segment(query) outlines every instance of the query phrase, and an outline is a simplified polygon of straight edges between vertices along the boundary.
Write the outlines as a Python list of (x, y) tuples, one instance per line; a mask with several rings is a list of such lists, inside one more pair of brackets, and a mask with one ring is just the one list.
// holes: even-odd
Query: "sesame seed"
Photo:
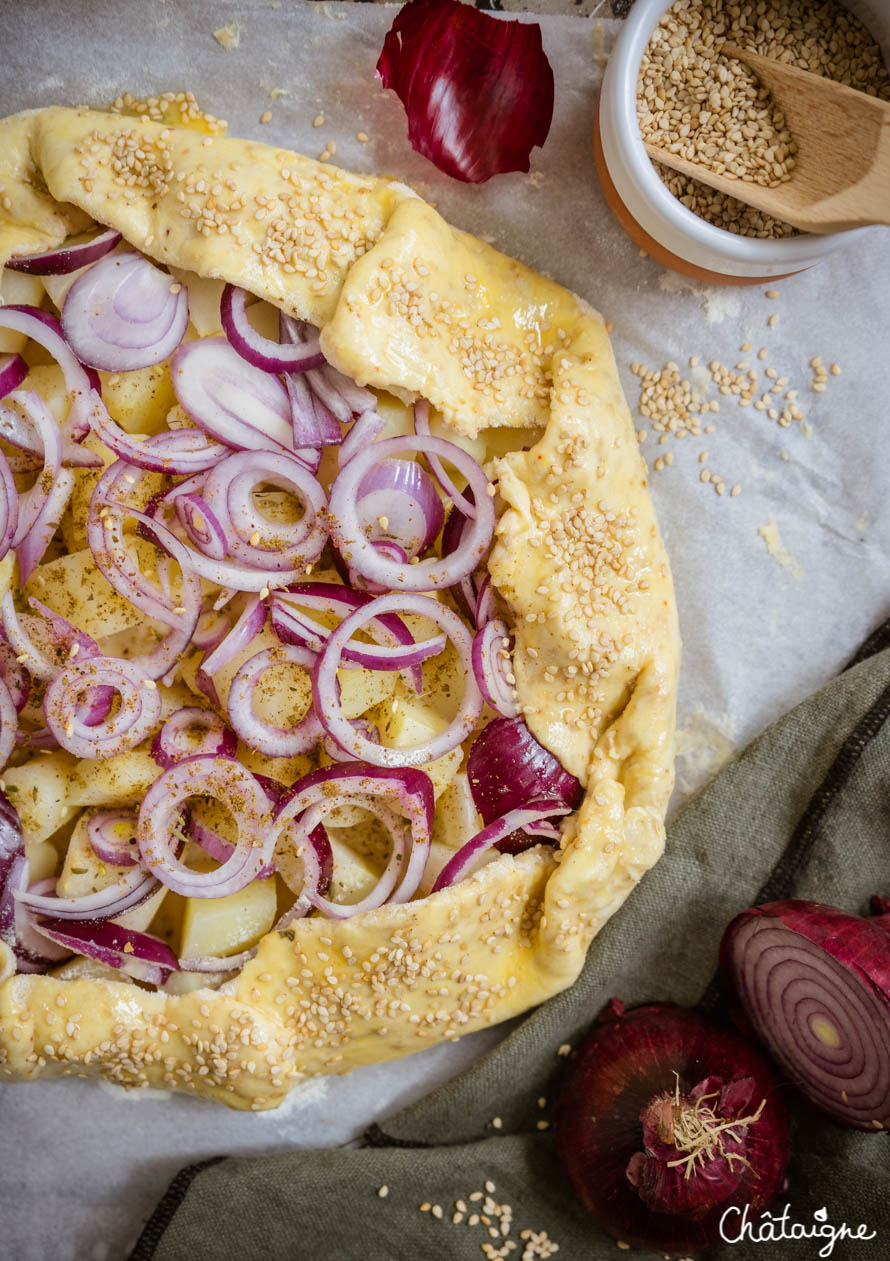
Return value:
[(261, 124), (268, 124), (272, 119), (272, 114), (270, 110), (264, 111), (259, 120)]
[(774, 289), (770, 289), (765, 292), (765, 297), (768, 299), (778, 299), (781, 295), (779, 290)]
[(383, 1199), (387, 1197), (389, 1193), (389, 1189), (388, 1185), (384, 1184), (378, 1188), (377, 1194), (379, 1198)]

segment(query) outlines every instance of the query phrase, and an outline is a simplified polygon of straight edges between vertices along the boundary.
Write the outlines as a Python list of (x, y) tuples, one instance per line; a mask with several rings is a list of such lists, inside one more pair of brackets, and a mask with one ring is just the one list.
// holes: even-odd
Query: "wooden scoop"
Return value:
[(719, 51), (749, 64), (773, 95), (799, 148), (789, 181), (771, 188), (727, 175), (716, 175), (705, 165), (687, 160), (660, 147), (646, 143), (647, 152), (652, 159), (734, 197), (775, 218), (806, 232), (829, 233), (875, 224), (890, 225), (890, 104), (831, 80), (726, 44)]

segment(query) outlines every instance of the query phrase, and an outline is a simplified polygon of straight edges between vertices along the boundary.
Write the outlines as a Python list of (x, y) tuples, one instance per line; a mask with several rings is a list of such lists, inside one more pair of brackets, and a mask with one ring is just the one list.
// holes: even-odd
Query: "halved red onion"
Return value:
[(476, 680), (487, 704), (500, 715), (507, 718), (517, 718), (521, 712), (516, 694), (511, 655), (512, 643), (507, 626), (499, 618), (489, 622), (473, 636), (472, 663)]
[[(303, 570), (319, 558), (327, 539), (327, 501), (321, 484), (290, 453), (259, 450), (238, 452), (219, 462), (207, 475), (202, 497), (224, 531), (229, 552), (234, 558), (247, 564), (279, 573), (297, 568)], [(273, 523), (263, 516), (253, 499), (254, 491), (263, 484), (270, 484), (290, 492), (303, 506), (303, 515), (293, 524)]]
[[(253, 880), (271, 862), (275, 841), (268, 799), (263, 789), (251, 773), (232, 758), (200, 756), (180, 761), (159, 776), (146, 795), (140, 808), (137, 833), (140, 852), (144, 865), (166, 886), (185, 897), (216, 898), (238, 892)], [(237, 840), (230, 858), (219, 867), (209, 872), (192, 871), (179, 860), (175, 852), (174, 826), (187, 799), (193, 796), (209, 796), (221, 801), (231, 814), (237, 830)]]
[[(584, 794), (579, 781), (563, 768), (559, 760), (535, 739), (522, 718), (496, 718), (479, 733), (470, 750), (467, 761), (467, 774), (474, 803), (486, 824), (533, 801), (544, 799), (558, 799), (574, 810)], [(498, 841), (499, 848), (507, 848), (503, 842)], [(511, 851), (518, 847), (508, 842)]]
[(157, 937), (108, 921), (101, 922), (68, 920), (47, 918), (37, 924), (38, 931), (51, 941), (66, 949), (125, 972), (146, 983), (158, 986), (162, 984), (171, 971), (179, 971), (180, 965), (168, 945)]
[(140, 369), (157, 364), (168, 358), (181, 343), (188, 324), (188, 295), (186, 287), (174, 282), (170, 275), (136, 252), (123, 252), (106, 255), (78, 277), (67, 293), (61, 312), (62, 327), (69, 344), (80, 360), (98, 369), (115, 372)]
[(13, 353), (0, 356), (0, 400), (22, 383), (28, 375), (29, 369), (27, 362), (18, 354)]
[(73, 239), (56, 248), (36, 254), (14, 256), (5, 263), (9, 269), (35, 275), (65, 275), (97, 261), (116, 247), (122, 236), (116, 229), (107, 228), (97, 234), (86, 239)]
[(222, 327), (230, 343), (240, 356), (254, 367), (270, 373), (298, 373), (324, 364), (324, 357), (319, 350), (318, 338), (305, 344), (276, 343), (258, 333), (249, 322), (246, 309), (247, 292), (234, 284), (226, 284), (221, 297), (220, 315)]
[(173, 355), (171, 373), (175, 394), (180, 404), (199, 427), (231, 448), (251, 451), (273, 448), (290, 449), (294, 443), (290, 405), (286, 388), (278, 377), (250, 364), (223, 338), (205, 338), (183, 344)]
[(545, 142), (553, 115), (554, 74), (543, 48), (540, 25), (494, 17), (453, 0), (412, 0), (400, 9), (386, 38), (376, 69), (385, 87), (394, 89), (406, 110), (411, 146), (451, 177), (478, 184), (501, 172), (528, 171), (531, 149)]
[(98, 379), (94, 369), (88, 368), (80, 362), (64, 338), (61, 324), (57, 318), (37, 307), (21, 305), (0, 306), (0, 328), (7, 328), (23, 334), (43, 347), (54, 359), (62, 371), (70, 403), (69, 413), (64, 424), (63, 436), (73, 441), (81, 441), (89, 433), (96, 409), (102, 407)]
[(88, 840), (94, 852), (102, 862), (115, 867), (130, 867), (139, 866), (140, 862), (136, 839), (136, 814), (131, 811), (116, 809), (96, 812), (88, 819), (86, 827)]
[[(134, 661), (107, 657), (97, 657), (82, 661), (76, 660), (67, 665), (48, 685), (44, 701), (44, 710), (47, 726), (62, 748), (79, 758), (110, 757), (134, 748), (154, 729), (161, 716), (161, 698), (157, 686)], [(87, 725), (80, 708), (92, 690), (102, 687), (112, 688), (120, 697), (117, 712), (98, 725)]]
[(473, 869), (479, 857), (490, 848), (531, 823), (570, 813), (572, 809), (557, 797), (529, 802), (526, 806), (509, 811), (500, 818), (489, 823), (474, 837), (459, 849), (440, 871), (431, 891), (435, 893), (465, 878)]
[(283, 644), (277, 647), (261, 651), (243, 663), (231, 682), (227, 705), (228, 718), (239, 738), (252, 749), (271, 757), (294, 757), (311, 749), (318, 743), (322, 735), (322, 727), (311, 703), (306, 712), (292, 729), (285, 729), (264, 720), (256, 714), (253, 702), (256, 688), (262, 675), (275, 667), (297, 665), (310, 672), (315, 662), (315, 653), (299, 645)]
[[(424, 452), (436, 482), (461, 515), (472, 520), (477, 515), (473, 496), (462, 494), (444, 468), (436, 453)], [(429, 424), (429, 402), (424, 399), (418, 399), (414, 405), (414, 430), (417, 437), (428, 438), (432, 436)]]
[(391, 459), (372, 466), (364, 476), (358, 487), (358, 513), (367, 537), (376, 542), (381, 540), (394, 541), (411, 558), (424, 552), (437, 537), (444, 521), (444, 508), (433, 481), (417, 462), (412, 460)]
[[(385, 902), (406, 902), (414, 895), (421, 880), (428, 856), (435, 804), (432, 783), (424, 772), (412, 768), (392, 769), (357, 761), (331, 766), (312, 772), (296, 783), (276, 809), (273, 834), (277, 848), (303, 844), (331, 810), (346, 804), (358, 805), (379, 817), (393, 834), (393, 850), (385, 872), (368, 898), (357, 904), (343, 905), (330, 902), (317, 893), (312, 902), (330, 916), (347, 917)], [(408, 842), (395, 809), (381, 812), (380, 806), (391, 805), (407, 816), (410, 829), (410, 852), (405, 860)]]
[[(346, 751), (377, 766), (400, 767), (416, 766), (440, 757), (462, 742), (472, 732), (483, 706), (483, 699), (475, 680), (471, 665), (472, 641), (470, 633), (458, 615), (427, 595), (393, 594), (378, 597), (346, 617), (331, 635), (317, 660), (312, 676), (315, 707), (326, 732)], [(394, 749), (372, 743), (345, 718), (340, 707), (336, 675), (343, 649), (356, 633), (374, 617), (396, 610), (426, 618), (442, 629), (454, 645), (465, 670), (464, 694), (454, 717), (445, 730), (420, 745)]]
[(16, 900), (35, 913), (68, 920), (103, 920), (117, 918), (140, 905), (158, 889), (158, 881), (140, 867), (118, 869), (120, 873), (116, 880), (104, 888), (92, 893), (74, 898), (62, 898), (28, 891), (15, 893)]
[(720, 950), (721, 963), (749, 1022), (785, 1074), (810, 1102), (843, 1125), (873, 1132), (890, 1130), (890, 918), (885, 914), (866, 919), (835, 908), (802, 899), (756, 906), (735, 917), (725, 931)]
[[(203, 755), (234, 757), (237, 747), (237, 740), (234, 732), (227, 727), (221, 717), (213, 711), (196, 706), (180, 708), (165, 721), (155, 736), (151, 748), (151, 756), (160, 767), (167, 769), (184, 758)], [(196, 730), (202, 733), (199, 739), (194, 739)]]
[[(366, 578), (387, 585), (389, 589), (407, 592), (440, 589), (450, 586), (474, 570), (482, 559), (491, 541), (495, 519), (494, 506), (487, 492), (490, 483), (477, 462), (458, 446), (440, 439), (405, 435), (376, 442), (353, 456), (341, 470), (332, 487), (330, 497), (331, 536), (344, 560)], [(464, 474), (473, 490), (477, 507), (476, 517), (464, 529), (459, 547), (446, 559), (432, 558), (408, 565), (393, 564), (377, 551), (365, 534), (358, 508), (359, 490), (365, 475), (372, 466), (406, 450), (436, 454), (454, 463)]]
[(258, 596), (251, 596), (247, 600), (239, 617), (231, 629), (203, 659), (196, 675), (196, 684), (214, 705), (221, 706), (212, 677), (239, 653), (250, 644), (265, 624), (266, 610)]
[[(305, 613), (306, 608), (343, 617), (358, 608), (365, 607), (373, 597), (369, 594), (331, 583), (303, 582), (274, 592), (269, 599), (270, 620), (280, 639), (286, 643), (304, 644), (315, 653), (319, 653), (330, 639), (331, 630)], [(423, 661), (441, 652), (445, 648), (446, 636), (442, 634), (418, 643), (401, 618), (395, 615), (385, 614), (374, 618), (363, 629), (379, 643), (368, 645), (357, 640), (344, 645), (341, 661), (372, 670), (403, 669), (411, 666), (415, 689), (419, 694), (422, 688), (422, 674), (419, 669)]]
[(338, 452), (338, 465), (341, 469), (350, 459), (366, 446), (374, 441), (385, 426), (385, 419), (375, 410), (367, 410), (358, 416), (348, 434), (342, 443)]

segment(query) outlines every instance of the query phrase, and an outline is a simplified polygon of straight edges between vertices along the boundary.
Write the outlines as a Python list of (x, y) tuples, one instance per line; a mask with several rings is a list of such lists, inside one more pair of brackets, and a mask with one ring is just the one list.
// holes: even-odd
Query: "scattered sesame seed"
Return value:
[(377, 1194), (379, 1198), (386, 1198), (389, 1193), (389, 1189), (388, 1185), (384, 1184), (379, 1187)]
[(356, 133), (356, 139), (361, 143), (366, 145), (369, 141), (369, 137), (364, 131), (360, 131)]
[(774, 313), (769, 316), (767, 323), (768, 327), (774, 327), (778, 324), (779, 320), (779, 315), (776, 313)]
[(268, 124), (272, 119), (272, 112), (268, 110), (264, 111), (259, 120), (261, 124)]
[(313, 127), (317, 128), (323, 126), (325, 122), (325, 117), (323, 113), (319, 113), (313, 120)]
[(770, 289), (765, 292), (766, 298), (771, 299), (778, 299), (781, 295), (779, 290), (774, 289)]
[(841, 374), (841, 370), (840, 366), (836, 363), (832, 363), (830, 370), (833, 376), (838, 376)]
[(491, 1123), (492, 1127), (496, 1129), (501, 1129), (503, 1124), (501, 1117), (497, 1116), (492, 1118)]

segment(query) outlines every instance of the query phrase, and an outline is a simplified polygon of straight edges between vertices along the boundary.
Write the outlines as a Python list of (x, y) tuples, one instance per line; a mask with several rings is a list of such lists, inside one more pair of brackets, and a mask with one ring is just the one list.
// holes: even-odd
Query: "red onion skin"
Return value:
[[(468, 756), (467, 769), (473, 800), (485, 824), (537, 798), (560, 797), (574, 809), (580, 802), (583, 792), (579, 781), (562, 767), (558, 760), (534, 738), (522, 718), (498, 718), (489, 723), (476, 738)], [(521, 852), (537, 842), (535, 837), (518, 831), (495, 846), (500, 852), (514, 854)]]
[(858, 1114), (842, 1095), (843, 1081), (838, 1077), (835, 1101), (813, 1097), (802, 1077), (801, 1065), (782, 1052), (772, 1036), (771, 1020), (761, 1018), (752, 1010), (740, 983), (740, 964), (733, 949), (738, 929), (756, 920), (773, 922), (823, 951), (851, 974), (851, 984), (864, 986), (864, 997), (876, 1002), (879, 1010), (886, 1012), (886, 1026), (890, 1030), (890, 917), (883, 909), (886, 899), (875, 897), (879, 913), (869, 918), (862, 918), (839, 909), (807, 900), (790, 900), (765, 904), (745, 911), (733, 919), (725, 930), (720, 947), (720, 965), (733, 999), (733, 1016), (739, 1026), (756, 1037), (808, 1101), (843, 1126), (874, 1132), (877, 1128), (890, 1129), (890, 1094), (885, 1094), (884, 1111), (880, 1116)]
[[(572, 1058), (557, 1102), (554, 1131), (557, 1152), (580, 1203), (609, 1234), (632, 1247), (650, 1249), (664, 1256), (684, 1256), (721, 1244), (720, 1221), (727, 1209), (746, 1207), (753, 1220), (784, 1190), (791, 1135), (786, 1107), (767, 1063), (735, 1032), (721, 1028), (692, 1010), (665, 1004), (650, 1004), (625, 1012), (617, 1002), (605, 1020), (598, 1022)], [(642, 1117), (660, 1097), (674, 1097), (678, 1084), (682, 1099), (702, 1083), (706, 1091), (729, 1086), (729, 1100), (740, 1104), (741, 1115), (750, 1117), (765, 1100), (760, 1118), (745, 1127), (740, 1149), (750, 1166), (718, 1156), (698, 1166), (686, 1180), (683, 1168), (667, 1169), (667, 1159), (683, 1158), (676, 1146), (648, 1154), (648, 1179), (641, 1165), (645, 1146)], [(654, 1210), (646, 1205), (646, 1197), (668, 1201), (673, 1191), (694, 1208), (679, 1212)]]

